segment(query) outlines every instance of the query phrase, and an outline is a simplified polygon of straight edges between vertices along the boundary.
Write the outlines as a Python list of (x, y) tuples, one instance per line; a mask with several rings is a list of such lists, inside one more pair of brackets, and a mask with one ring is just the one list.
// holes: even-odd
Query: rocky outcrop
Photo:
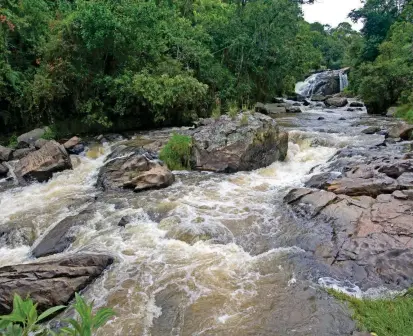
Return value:
[(31, 146), (26, 148), (16, 149), (13, 153), (13, 160), (19, 160), (25, 157), (30, 153), (35, 151), (36, 149), (35, 147)]
[(306, 182), (306, 188), (293, 189), (284, 199), (299, 217), (303, 217), (305, 222), (313, 222), (319, 233), (319, 241), (313, 251), (317, 257), (341, 272), (362, 287), (384, 285), (399, 288), (409, 287), (413, 282), (413, 160), (410, 153), (403, 154), (398, 152), (396, 144), (393, 148), (375, 147), (367, 151), (362, 148), (344, 148), (331, 161), (325, 172), (313, 176)]
[(288, 147), (288, 134), (280, 131), (274, 119), (259, 113), (252, 114), (248, 113), (243, 113), (232, 119), (227, 116), (222, 116), (217, 120), (209, 119), (205, 121), (203, 125), (194, 130), (192, 137), (193, 141), (192, 154), (192, 168), (199, 170), (230, 173), (231, 172), (252, 170), (267, 166), (278, 160), (284, 160), (286, 156)]
[(1, 267), (0, 270), (0, 314), (6, 314), (11, 312), (13, 303), (13, 295), (16, 293), (23, 297), (30, 296), (38, 305), (38, 309), (42, 311), (57, 305), (66, 305), (74, 296), (75, 292), (79, 292), (83, 289), (102, 273), (107, 267), (113, 263), (113, 259), (111, 256), (96, 254), (77, 254), (75, 255), (68, 255), (61, 258), (39, 262)]
[(328, 98), (324, 101), (327, 107), (328, 106), (339, 107), (343, 107), (347, 105), (348, 103), (348, 102), (347, 98), (341, 97), (332, 97)]
[(18, 148), (25, 148), (30, 146), (34, 146), (35, 142), (41, 138), (46, 132), (45, 128), (38, 128), (23, 134), (18, 137), (17, 140), (18, 144), (17, 145)]
[(63, 144), (63, 145), (67, 151), (71, 154), (78, 154), (82, 153), (85, 149), (85, 147), (80, 138), (76, 136), (74, 136)]
[(36, 242), (32, 248), (32, 255), (37, 258), (59, 253), (60, 253), (67, 249), (74, 241), (76, 237), (76, 228), (80, 226), (85, 225), (88, 220), (92, 218), (94, 212), (89, 209), (83, 211), (76, 215), (67, 217), (56, 224), (49, 230)]
[(399, 138), (403, 140), (412, 140), (413, 138), (413, 125), (402, 122), (392, 127), (389, 131), (389, 137), (394, 138)]
[(162, 162), (157, 157), (155, 153), (146, 151), (142, 148), (128, 148), (126, 145), (117, 147), (113, 153), (108, 158), (107, 162), (100, 170), (97, 185), (105, 190), (132, 189), (137, 192), (148, 189), (163, 188), (171, 185), (175, 181), (174, 176)]
[(352, 101), (354, 102), (350, 102), (349, 106), (351, 107), (360, 108), (364, 107), (364, 104), (362, 102), (356, 101)]
[(53, 173), (72, 168), (69, 155), (63, 146), (54, 141), (49, 141), (40, 149), (29, 154), (21, 159), (16, 166), (15, 173), (20, 183), (24, 183), (32, 179), (36, 180), (40, 182), (46, 181), (52, 177)]

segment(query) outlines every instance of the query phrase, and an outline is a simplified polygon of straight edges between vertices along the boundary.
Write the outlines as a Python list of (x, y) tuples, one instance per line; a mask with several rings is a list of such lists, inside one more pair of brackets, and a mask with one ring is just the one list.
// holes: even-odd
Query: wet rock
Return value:
[(40, 138), (41, 139), (36, 140), (34, 144), (34, 146), (37, 150), (43, 147), (48, 141), (48, 140)]
[(403, 140), (407, 140), (412, 139), (413, 135), (413, 125), (408, 124), (404, 123), (400, 123), (392, 127), (389, 131), (389, 137), (396, 138), (400, 138)]
[(76, 228), (83, 225), (86, 225), (87, 221), (93, 217), (94, 211), (87, 209), (76, 215), (67, 217), (56, 224), (42, 236), (35, 243), (31, 251), (32, 255), (37, 258), (59, 253), (64, 251), (76, 240)]
[(381, 173), (383, 173), (392, 178), (396, 179), (400, 177), (403, 173), (408, 172), (413, 172), (413, 160), (409, 159), (405, 159), (407, 160), (395, 160), (391, 162), (387, 163), (377, 163), (377, 167), (378, 167), (377, 171)]
[(272, 103), (284, 103), (284, 98), (276, 97), (272, 99)]
[(0, 163), (0, 178), (6, 177), (9, 171), (9, 168), (3, 164)]
[(346, 106), (348, 102), (347, 98), (339, 97), (331, 97), (327, 99), (326, 98), (325, 103), (327, 106), (342, 107)]
[(255, 111), (256, 112), (264, 114), (268, 114), (268, 111), (265, 105), (265, 104), (258, 102), (257, 102), (254, 109)]
[(362, 102), (354, 101), (352, 102), (350, 102), (349, 106), (352, 107), (364, 107), (364, 104)]
[(25, 133), (21, 135), (17, 138), (18, 143), (17, 146), (19, 148), (25, 148), (30, 146), (34, 146), (35, 142), (41, 138), (46, 132), (46, 128), (38, 128), (26, 133)]
[(344, 194), (350, 196), (360, 196), (365, 195), (375, 197), (383, 193), (390, 193), (394, 191), (398, 188), (397, 182), (393, 179), (383, 174), (384, 175), (377, 175), (370, 178), (344, 178), (333, 181), (327, 188), (327, 190), (335, 193), (336, 194)]
[(363, 130), (362, 129), (362, 133), (367, 134), (371, 134), (369, 135), (377, 133), (382, 129), (378, 126), (371, 126), (367, 128)]
[(13, 150), (7, 147), (6, 147), (0, 145), (0, 162), (4, 161), (8, 161), (12, 159), (13, 151)]
[(206, 223), (201, 221), (202, 219), (197, 223), (191, 223), (187, 224), (181, 223), (177, 225), (171, 227), (168, 231), (166, 236), (167, 238), (180, 240), (192, 245), (199, 241), (208, 241), (212, 243), (219, 244), (228, 244), (234, 241), (234, 237), (231, 231), (225, 226), (221, 224), (215, 223)]
[(404, 173), (400, 175), (397, 179), (397, 181), (399, 185), (402, 189), (412, 189), (413, 187), (413, 173), (411, 172), (404, 172)]
[(341, 172), (325, 172), (327, 173), (322, 173), (314, 175), (305, 183), (305, 187), (312, 188), (325, 189), (334, 181), (341, 176)]
[(68, 152), (68, 153), (73, 154), (77, 154), (75, 155), (82, 153), (85, 149), (85, 147), (81, 141), (82, 141), (79, 137), (75, 136), (73, 137), (64, 143), (64, 145), (63, 145)]
[(255, 114), (243, 113), (232, 119), (227, 116), (222, 116), (209, 125), (200, 127), (194, 130), (192, 137), (193, 141), (192, 158), (192, 165), (194, 169), (218, 172), (226, 172), (247, 171), (265, 167), (278, 160), (284, 160), (286, 156), (288, 147), (288, 134), (280, 131), (275, 120), (262, 114), (256, 113)]
[(311, 104), (311, 102), (309, 100), (305, 99), (302, 104), (304, 105), (302, 106), (310, 106)]
[(13, 303), (13, 297), (14, 293), (18, 293), (22, 297), (30, 296), (38, 306), (39, 311), (43, 311), (54, 306), (68, 304), (75, 294), (83, 289), (102, 273), (107, 267), (113, 263), (113, 257), (105, 255), (93, 254), (78, 254), (74, 255), (67, 255), (57, 259), (18, 265), (0, 267), (0, 314), (7, 314), (11, 312)]
[(132, 222), (133, 218), (130, 216), (123, 216), (120, 220), (117, 225), (121, 227), (125, 227), (128, 224)]
[(19, 247), (23, 245), (31, 245), (34, 241), (36, 235), (34, 225), (31, 221), (18, 220), (20, 221), (11, 221), (4, 224), (0, 225), (0, 246), (6, 246), (10, 248), (14, 248)]
[(320, 102), (324, 102), (327, 98), (326, 96), (320, 95), (312, 95), (311, 97), (311, 101)]
[(301, 105), (298, 106), (294, 105), (290, 106), (292, 105), (288, 106), (286, 106), (286, 112), (289, 113), (302, 113), (301, 107), (300, 107)]
[(255, 111), (259, 113), (266, 114), (275, 114), (286, 113), (287, 111), (286, 106), (288, 106), (288, 104), (283, 103), (267, 104), (257, 103), (255, 107)]
[(320, 116), (320, 117), (317, 118), (317, 120), (325, 120), (325, 118)]
[(53, 173), (72, 168), (69, 156), (64, 147), (55, 141), (50, 141), (40, 149), (31, 153), (19, 160), (16, 166), (15, 173), (20, 183), (26, 182), (32, 179), (34, 179), (40, 182), (46, 181), (52, 177)]
[(25, 157), (30, 153), (35, 151), (36, 149), (33, 147), (30, 147), (26, 148), (16, 149), (13, 153), (13, 160), (19, 160)]
[[(148, 189), (164, 188), (170, 186), (175, 180), (174, 176), (162, 162), (158, 159), (154, 153), (150, 153), (141, 148), (135, 150), (126, 157), (121, 156), (114, 159), (112, 155), (104, 166), (100, 170), (98, 178), (97, 185), (105, 190), (132, 189), (137, 192)], [(128, 149), (123, 147), (123, 151)], [(118, 154), (122, 153), (121, 149)]]
[(337, 120), (342, 121), (346, 120), (346, 118), (342, 117), (341, 117)]
[(348, 108), (347, 109), (348, 112), (353, 112), (357, 110), (354, 108), (350, 108), (352, 107)]

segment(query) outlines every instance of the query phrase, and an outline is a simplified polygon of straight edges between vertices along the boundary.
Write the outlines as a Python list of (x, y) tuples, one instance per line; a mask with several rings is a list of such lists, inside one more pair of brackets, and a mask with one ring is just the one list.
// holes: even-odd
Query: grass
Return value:
[(170, 170), (190, 170), (190, 159), (191, 155), (192, 141), (191, 137), (174, 133), (167, 143), (162, 149), (160, 153), (160, 158), (167, 165)]
[(358, 299), (334, 290), (327, 291), (339, 300), (347, 302), (353, 311), (353, 319), (357, 321), (359, 329), (367, 331), (378, 336), (409, 336), (413, 335), (413, 290), (411, 289), (404, 294), (391, 299), (386, 298), (380, 299)]
[(397, 117), (401, 118), (408, 122), (413, 124), (413, 106), (407, 104), (405, 105), (400, 106), (397, 108), (396, 117)]
[(220, 118), (221, 114), (221, 111), (220, 106), (217, 106), (212, 110), (211, 117), (216, 120)]
[(244, 113), (241, 118), (240, 123), (241, 126), (245, 126), (248, 125), (248, 116), (244, 111)]
[(233, 119), (237, 116), (240, 111), (240, 110), (235, 102), (231, 102), (228, 107), (228, 115)]

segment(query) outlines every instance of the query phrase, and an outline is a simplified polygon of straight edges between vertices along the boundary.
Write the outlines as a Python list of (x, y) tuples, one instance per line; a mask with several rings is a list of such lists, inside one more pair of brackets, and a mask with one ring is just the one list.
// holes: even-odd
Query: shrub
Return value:
[(245, 126), (248, 125), (248, 115), (244, 112), (241, 118), (240, 123), (241, 126)]
[(42, 139), (49, 140), (53, 140), (57, 138), (57, 133), (53, 127), (46, 127), (45, 129), (45, 133), (43, 134)]
[(169, 169), (174, 170), (190, 170), (190, 159), (191, 153), (192, 141), (191, 137), (174, 133), (166, 145), (162, 149), (160, 153), (160, 159), (165, 162)]
[(9, 140), (8, 147), (12, 148), (16, 148), (18, 143), (17, 136), (16, 134), (13, 134), (10, 138)]
[(81, 296), (76, 293), (74, 307), (78, 315), (78, 320), (70, 319), (65, 322), (70, 326), (62, 328), (55, 333), (50, 330), (45, 326), (39, 324), (66, 307), (67, 306), (59, 306), (53, 307), (38, 315), (37, 306), (30, 298), (24, 300), (17, 294), (14, 295), (13, 304), (13, 309), (12, 313), (8, 315), (0, 316), (0, 334), (6, 336), (21, 336), (38, 335), (47, 336), (51, 335), (58, 336), (68, 335), (77, 336), (92, 336), (92, 333), (102, 326), (114, 315), (114, 310), (107, 308), (101, 308), (94, 314), (92, 313), (93, 303), (87, 304)]

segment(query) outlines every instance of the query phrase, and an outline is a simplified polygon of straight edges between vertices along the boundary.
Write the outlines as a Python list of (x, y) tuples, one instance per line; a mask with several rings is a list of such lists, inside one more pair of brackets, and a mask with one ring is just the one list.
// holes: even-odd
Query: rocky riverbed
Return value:
[[(44, 307), (67, 302), (79, 289), (99, 306), (111, 306), (118, 312), (117, 317), (100, 332), (104, 335), (356, 335), (356, 327), (347, 308), (326, 293), (325, 287), (337, 288), (357, 296), (374, 296), (389, 290), (400, 290), (411, 286), (413, 259), (411, 238), (413, 234), (413, 156), (411, 140), (412, 129), (391, 118), (368, 116), (360, 103), (337, 97), (332, 100), (295, 102), (278, 100), (270, 105), (258, 105), (259, 111), (269, 115), (248, 113), (235, 119), (204, 120), (194, 129), (171, 129), (140, 133), (129, 139), (113, 136), (100, 137), (76, 158), (67, 153), (82, 142), (60, 145), (51, 141), (37, 145), (26, 137), (20, 147), (32, 149), (16, 163), (7, 148), (0, 152), (0, 159), (6, 162), (9, 177), (1, 181), (0, 208), (0, 285), (0, 310), (7, 311), (10, 307), (10, 293), (15, 289), (24, 294), (25, 287)], [(167, 141), (172, 131), (192, 136), (196, 144), (192, 163), (194, 171), (170, 172), (158, 159), (158, 151)]]

